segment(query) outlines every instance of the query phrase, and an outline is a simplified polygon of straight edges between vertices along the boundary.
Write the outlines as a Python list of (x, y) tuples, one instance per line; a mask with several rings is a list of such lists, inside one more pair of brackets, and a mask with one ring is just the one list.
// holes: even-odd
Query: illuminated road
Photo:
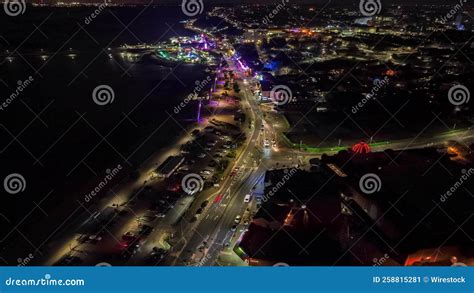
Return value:
[[(234, 168), (240, 169), (234, 177), (229, 176), (223, 183), (220, 191), (210, 197), (210, 207), (201, 216), (197, 224), (191, 229), (186, 229), (184, 240), (185, 245), (179, 252), (175, 254), (176, 257), (171, 264), (184, 265), (192, 263), (212, 264), (216, 256), (219, 249), (230, 235), (229, 231), (236, 216), (243, 213), (246, 207), (242, 204), (246, 194), (250, 193), (251, 189), (266, 170), (262, 165), (256, 169), (258, 161), (254, 161), (258, 147), (258, 139), (262, 125), (261, 115), (259, 106), (256, 100), (252, 95), (248, 85), (244, 83), (239, 83), (242, 90), (242, 95), (248, 106), (244, 108), (253, 123), (254, 127), (248, 130), (248, 127), (244, 127), (248, 133), (247, 144), (234, 165)], [(196, 257), (199, 247), (203, 245), (203, 241), (207, 241), (207, 245), (210, 249), (208, 254), (206, 248)], [(237, 72), (237, 68), (229, 58), (227, 61), (231, 69)], [(217, 196), (223, 196), (219, 202), (213, 202)]]

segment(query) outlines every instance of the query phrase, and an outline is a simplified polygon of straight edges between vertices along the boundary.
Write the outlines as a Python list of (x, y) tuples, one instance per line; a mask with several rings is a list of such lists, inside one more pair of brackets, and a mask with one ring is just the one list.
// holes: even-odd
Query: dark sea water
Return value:
[[(19, 173), (25, 178), (26, 186), (25, 191), (12, 195), (1, 188), (0, 205), (0, 249), (0, 256), (4, 259), (12, 257), (1, 253), (16, 243), (34, 250), (77, 205), (76, 199), (83, 198), (83, 194), (97, 184), (97, 177), (107, 169), (120, 164), (126, 169), (115, 180), (120, 180), (179, 134), (188, 119), (193, 117), (195, 110), (192, 103), (177, 116), (172, 113), (174, 107), (187, 95), (192, 92), (196, 80), (204, 80), (208, 74), (205, 66), (191, 65), (179, 65), (174, 68), (161, 66), (147, 59), (142, 61), (122, 55), (117, 47), (124, 44), (151, 43), (165, 40), (172, 36), (193, 35), (178, 22), (185, 19), (179, 7), (138, 8), (116, 8), (104, 11), (88, 26), (83, 20), (92, 13), (93, 8), (68, 9), (31, 8), (21, 17), (0, 19), (1, 34), (0, 71), (0, 97), (2, 103), (16, 91), (21, 80), (24, 88), (0, 113), (0, 177), (2, 185), (5, 177), (13, 173)], [(92, 100), (93, 89), (100, 85), (109, 85), (115, 93), (114, 102), (101, 107)], [(168, 119), (168, 113), (172, 114), (174, 119)]]

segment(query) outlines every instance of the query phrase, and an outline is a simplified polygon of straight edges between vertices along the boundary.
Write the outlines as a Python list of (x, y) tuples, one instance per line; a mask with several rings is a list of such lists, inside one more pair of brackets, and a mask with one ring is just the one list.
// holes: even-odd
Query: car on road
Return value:
[(241, 220), (241, 216), (239, 215), (237, 215), (234, 221), (235, 224), (239, 224)]
[(157, 247), (153, 247), (151, 252), (150, 255), (150, 259), (156, 261), (162, 260), (166, 255), (167, 255), (168, 251), (162, 248)]
[(122, 240), (123, 240), (128, 243), (133, 242), (137, 240), (137, 234), (139, 233), (132, 232), (128, 232), (123, 235), (122, 236)]
[(268, 139), (265, 139), (263, 144), (265, 148), (268, 148), (270, 145), (270, 143)]
[(237, 228), (237, 224), (235, 224), (231, 227), (231, 231), (234, 232), (235, 232)]
[(87, 235), (82, 235), (78, 238), (78, 242), (81, 243), (96, 244), (102, 240), (102, 238), (99, 234), (89, 235), (85, 234)]
[(123, 250), (121, 254), (120, 253), (121, 258), (125, 259), (129, 259), (138, 252), (139, 248), (140, 248), (140, 244), (133, 244), (135, 245), (131, 245), (124, 250)]
[(250, 194), (247, 194), (244, 199), (244, 203), (249, 203), (251, 201), (252, 197)]
[(197, 156), (197, 157), (202, 159), (206, 157), (206, 154), (202, 153)]
[(154, 230), (154, 228), (150, 226), (146, 225), (141, 225), (140, 228), (140, 235), (144, 235), (147, 236), (151, 234)]

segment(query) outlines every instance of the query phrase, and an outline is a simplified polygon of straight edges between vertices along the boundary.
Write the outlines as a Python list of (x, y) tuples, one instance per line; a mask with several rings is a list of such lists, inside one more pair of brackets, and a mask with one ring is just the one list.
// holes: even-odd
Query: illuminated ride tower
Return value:
[(367, 154), (371, 152), (371, 148), (366, 142), (362, 141), (357, 144), (353, 146), (352, 151), (353, 151), (358, 154)]

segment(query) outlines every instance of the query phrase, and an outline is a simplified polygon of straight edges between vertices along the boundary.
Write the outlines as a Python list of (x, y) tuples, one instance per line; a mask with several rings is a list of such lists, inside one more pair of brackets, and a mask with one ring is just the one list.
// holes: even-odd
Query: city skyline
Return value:
[(187, 5), (108, 5), (82, 6), (83, 2), (32, 6), (19, 2), (6, 3), (0, 23), (0, 87), (2, 191), (0, 218), (3, 228), (0, 237), (0, 260), (4, 266), (430, 266), (474, 266), (473, 232), (474, 118), (471, 96), (473, 82), (472, 5), (462, 2), (429, 3), (426, 10), (415, 6), (423, 0), (404, 5), (369, 0), (334, 4), (330, 0), (308, 5), (290, 1), (274, 2), (270, 5), (215, 5), (210, 1), (195, 1)]

